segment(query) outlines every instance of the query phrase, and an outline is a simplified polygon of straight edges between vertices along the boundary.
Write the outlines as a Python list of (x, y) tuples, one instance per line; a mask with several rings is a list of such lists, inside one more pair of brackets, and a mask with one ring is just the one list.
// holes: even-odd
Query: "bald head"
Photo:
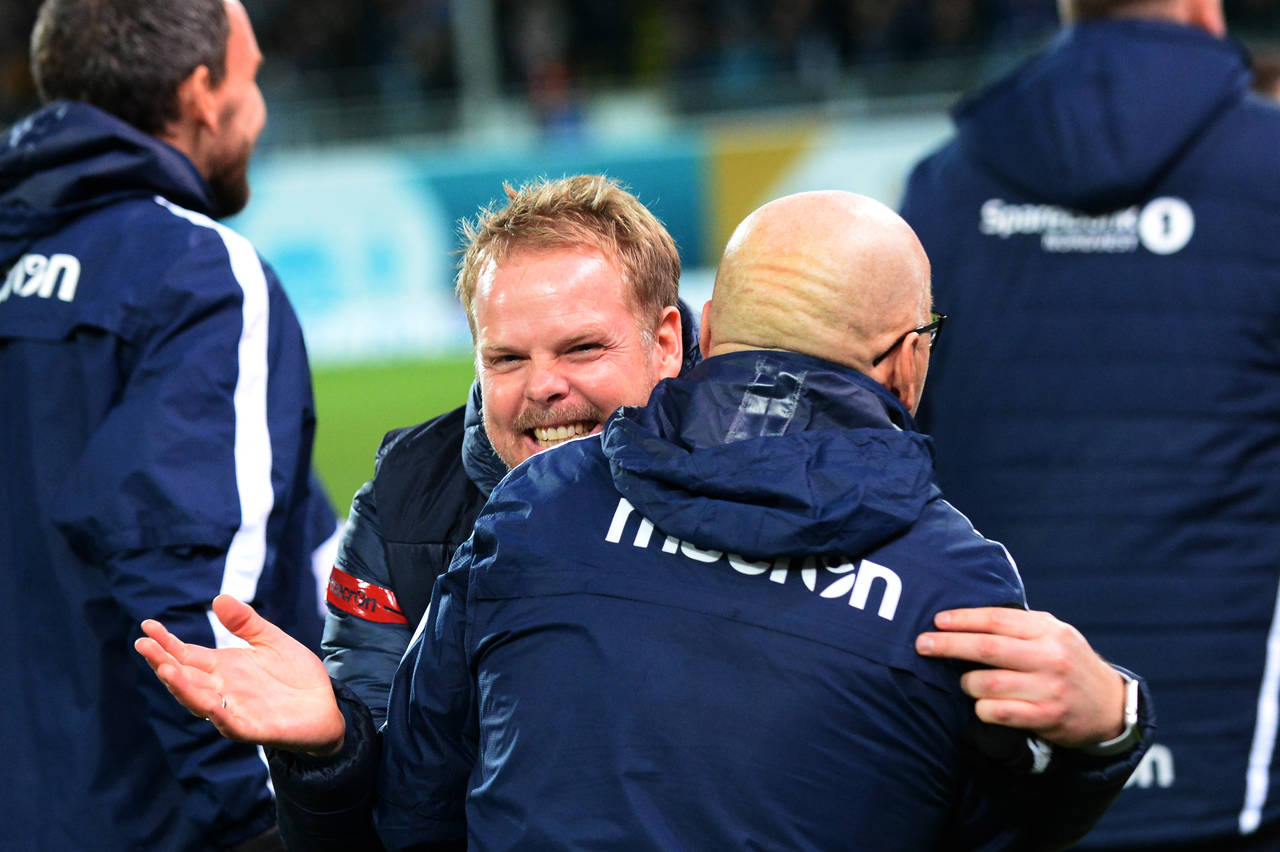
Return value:
[(704, 329), (704, 356), (745, 349), (782, 349), (811, 355), (866, 371), (872, 359), (904, 331), (927, 322), (930, 306), (929, 265), (921, 244), (909, 226), (889, 208), (869, 198), (845, 192), (825, 191), (789, 195), (760, 207), (738, 226), (728, 243), (718, 271)]

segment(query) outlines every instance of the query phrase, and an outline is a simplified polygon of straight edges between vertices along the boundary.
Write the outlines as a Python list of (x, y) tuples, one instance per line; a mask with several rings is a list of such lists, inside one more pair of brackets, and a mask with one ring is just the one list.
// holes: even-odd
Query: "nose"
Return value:
[(535, 360), (531, 364), (525, 387), (525, 396), (531, 401), (544, 404), (553, 403), (567, 396), (570, 391), (569, 382), (555, 360)]

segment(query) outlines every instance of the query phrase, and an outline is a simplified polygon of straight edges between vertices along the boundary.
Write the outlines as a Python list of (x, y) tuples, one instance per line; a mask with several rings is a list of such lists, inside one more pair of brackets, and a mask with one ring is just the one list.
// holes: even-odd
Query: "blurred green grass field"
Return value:
[(463, 404), (474, 374), (470, 352), (450, 357), (397, 363), (315, 368), (313, 374), (318, 423), (314, 456), (315, 466), (338, 513), (345, 518), (353, 493), (372, 475), (374, 455), (386, 430), (411, 425)]

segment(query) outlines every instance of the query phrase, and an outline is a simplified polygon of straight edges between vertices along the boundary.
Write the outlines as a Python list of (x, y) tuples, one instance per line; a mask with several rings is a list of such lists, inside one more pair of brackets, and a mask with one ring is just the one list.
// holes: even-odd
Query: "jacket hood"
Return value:
[(0, 142), (0, 268), (6, 267), (35, 241), (90, 211), (125, 198), (161, 195), (177, 204), (211, 216), (218, 215), (207, 184), (189, 160), (175, 148), (90, 105), (57, 101), (17, 123)]
[(1248, 57), (1237, 44), (1194, 28), (1161, 22), (1135, 20), (1086, 22), (1064, 30), (1050, 48), (956, 109), (957, 138), (966, 155), (994, 174), (1037, 199), (1082, 210), (1100, 212), (1125, 206), (1139, 199), (1222, 110), (1246, 94), (1250, 78)]
[(506, 465), (497, 454), (488, 438), (483, 426), (481, 387), (477, 379), (471, 386), (464, 416), (464, 433), (462, 445), (462, 463), (467, 476), (486, 497), (508, 472)]
[(678, 299), (677, 304), (682, 324), (682, 359), (681, 375), (685, 375), (702, 361), (702, 357), (699, 345), (699, 329), (698, 316), (682, 299)]
[(663, 532), (706, 547), (758, 559), (780, 555), (863, 554), (909, 529), (939, 491), (934, 484), (931, 440), (918, 432), (908, 411), (884, 387), (856, 371), (804, 355), (772, 351), (746, 351), (705, 360), (685, 377), (660, 383), (647, 406), (621, 408), (605, 427), (602, 448), (610, 463), (614, 483), (624, 497)]
[[(462, 450), (463, 468), (472, 481), (487, 497), (509, 470), (493, 448), (483, 428), (481, 389), (478, 380), (473, 382), (468, 398), (464, 419), (464, 434)], [(702, 360), (699, 345), (698, 323), (692, 310), (681, 299), (677, 305), (682, 319), (682, 340), (683, 358), (681, 374), (686, 374)]]

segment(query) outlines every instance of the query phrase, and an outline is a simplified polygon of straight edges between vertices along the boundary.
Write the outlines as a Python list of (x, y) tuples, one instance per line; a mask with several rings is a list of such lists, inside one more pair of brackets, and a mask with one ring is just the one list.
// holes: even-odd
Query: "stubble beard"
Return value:
[(515, 447), (521, 446), (528, 432), (534, 428), (566, 423), (585, 422), (600, 424), (605, 420), (605, 414), (599, 407), (586, 402), (569, 405), (564, 405), (546, 409), (527, 409), (518, 415), (503, 435), (507, 440), (500, 442), (493, 441), (493, 432), (491, 420), (485, 412), (483, 419), (485, 430), (495, 451), (508, 468), (513, 468), (523, 461), (527, 456), (516, 457), (510, 450)]
[(209, 176), (207, 180), (219, 218), (231, 216), (242, 211), (248, 203), (251, 192), (248, 177), (249, 162), (253, 152), (253, 143), (246, 143), (224, 160), (219, 160), (211, 166)]

